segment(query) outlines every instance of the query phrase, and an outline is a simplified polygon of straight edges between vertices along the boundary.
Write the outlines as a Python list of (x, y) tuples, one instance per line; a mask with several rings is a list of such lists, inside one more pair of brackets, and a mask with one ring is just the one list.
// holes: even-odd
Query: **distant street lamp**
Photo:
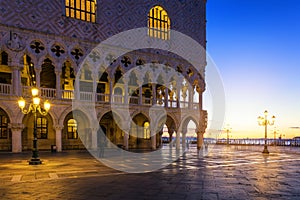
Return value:
[(278, 132), (279, 134), (279, 129), (278, 131), (276, 127), (274, 127), (274, 133), (273, 131), (274, 135), (274, 146), (276, 146), (276, 136)]
[(48, 112), (50, 108), (50, 104), (47, 99), (44, 103), (44, 108), (41, 108), (40, 103), (40, 97), (39, 99), (38, 94), (39, 90), (38, 89), (34, 87), (31, 91), (32, 95), (32, 104), (31, 102), (29, 106), (27, 111), (25, 108), (24, 110), (26, 102), (25, 101), (22, 97), (18, 100), (18, 104), (20, 108), (24, 114), (28, 114), (31, 112), (33, 113), (34, 117), (34, 121), (33, 142), (32, 157), (29, 161), (30, 166), (31, 165), (35, 165), (42, 164), (42, 162), (39, 158), (37, 144), (37, 112), (44, 116), (47, 115)]
[(272, 120), (268, 120), (268, 112), (269, 111), (265, 110), (264, 115), (264, 117), (259, 116), (258, 119), (258, 124), (261, 126), (265, 126), (265, 134), (264, 149), (262, 153), (264, 153), (268, 154), (269, 152), (267, 148), (267, 126), (270, 125), (274, 125), (275, 121), (275, 116), (273, 115), (271, 119)]
[(278, 132), (278, 131), (275, 126), (274, 130), (273, 134), (274, 132), (274, 140), (276, 140), (276, 136)]
[(232, 128), (227, 124), (224, 130), (225, 132), (226, 130), (227, 136), (227, 145), (229, 145), (229, 133), (231, 132)]

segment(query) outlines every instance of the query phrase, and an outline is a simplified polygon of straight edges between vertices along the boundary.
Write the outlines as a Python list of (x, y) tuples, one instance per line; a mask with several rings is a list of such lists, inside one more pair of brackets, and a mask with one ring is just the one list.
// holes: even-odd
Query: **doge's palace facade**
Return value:
[[(150, 149), (154, 150), (161, 147), (163, 129), (167, 130), (171, 139), (176, 134), (174, 145), (178, 148), (185, 148), (185, 140), (188, 122), (193, 121), (196, 126), (195, 130), (198, 139), (197, 144), (199, 149), (203, 142), (203, 135), (206, 129), (207, 113), (202, 108), (202, 95), (205, 90), (205, 76), (206, 56), (204, 51), (198, 59), (199, 67), (192, 66), (190, 62), (172, 53), (158, 49), (134, 50), (118, 57), (111, 53), (107, 53), (104, 59), (107, 63), (107, 68), (100, 73), (90, 68), (81, 68), (82, 63), (89, 57), (95, 56), (92, 51), (99, 43), (121, 32), (137, 28), (146, 27), (148, 38), (159, 41), (172, 41), (172, 29), (190, 37), (202, 46), (205, 51), (206, 44), (206, 0), (175, 0), (171, 1), (163, 0), (146, 1), (142, 0), (48, 0), (31, 1), (27, 0), (13, 0), (9, 1), (0, 1), (0, 143), (0, 150), (5, 151), (19, 152), (32, 149), (33, 131), (33, 114), (24, 115), (16, 103), (21, 96), (29, 105), (30, 101), (30, 91), (32, 87), (38, 87), (42, 100), (49, 100), (52, 107), (46, 116), (39, 115), (37, 119), (37, 132), (39, 149), (48, 150), (55, 144), (57, 151), (72, 149), (92, 148), (96, 150), (99, 146), (99, 125), (106, 136), (112, 143), (126, 150), (131, 149)], [(92, 101), (95, 105), (97, 123), (90, 115), (89, 111), (84, 109), (74, 109), (72, 102), (75, 98), (83, 103)], [(121, 113), (126, 108), (130, 115), (132, 121), (128, 124), (128, 116)], [(112, 109), (117, 107), (120, 112), (115, 115)], [(163, 107), (164, 118), (160, 118), (160, 111)], [(153, 113), (156, 108), (158, 112)]]

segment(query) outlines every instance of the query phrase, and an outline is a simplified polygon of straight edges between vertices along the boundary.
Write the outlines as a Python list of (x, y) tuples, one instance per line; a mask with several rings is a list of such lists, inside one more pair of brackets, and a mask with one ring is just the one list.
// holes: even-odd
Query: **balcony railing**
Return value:
[(50, 88), (41, 88), (41, 96), (47, 98), (53, 99), (56, 98), (56, 89)]
[(74, 99), (74, 91), (72, 90), (62, 90), (62, 99)]
[(102, 102), (100, 103), (109, 102), (109, 97), (110, 95), (109, 94), (97, 93), (96, 96), (96, 102)]
[(138, 105), (139, 103), (139, 97), (133, 96), (131, 98), (130, 96), (129, 104), (134, 105)]
[(3, 95), (11, 95), (12, 91), (12, 85), (8, 84), (0, 84), (0, 94)]
[[(71, 90), (62, 90), (58, 92), (52, 88), (41, 88), (41, 96), (45, 98), (56, 99), (54, 98), (61, 99), (70, 100), (75, 99), (76, 95), (75, 91)], [(110, 103), (110, 94), (87, 92), (80, 91), (78, 96), (81, 101), (93, 101), (97, 103)], [(153, 99), (144, 97), (140, 100), (140, 96), (129, 96), (128, 99), (130, 105), (137, 105), (152, 106)], [(12, 90), (12, 85), (8, 84), (0, 84), (0, 95), (12, 95), (13, 91)], [(195, 110), (199, 109), (199, 103), (190, 103), (186, 101), (180, 101), (180, 108), (191, 109)], [(111, 103), (118, 104), (124, 104), (126, 98), (122, 95), (111, 95)], [(31, 86), (22, 86), (22, 97), (31, 97)], [(168, 108), (177, 108), (177, 100), (168, 100)], [(156, 105), (160, 106), (165, 107), (165, 99), (156, 98)], [(58, 94), (62, 94), (59, 97)]]
[(84, 92), (80, 91), (80, 100), (83, 101), (93, 101), (93, 93), (91, 92)]
[(113, 99), (112, 97), (113, 103), (114, 103), (121, 104), (119, 103), (124, 103), (124, 99), (123, 95), (112, 95)]

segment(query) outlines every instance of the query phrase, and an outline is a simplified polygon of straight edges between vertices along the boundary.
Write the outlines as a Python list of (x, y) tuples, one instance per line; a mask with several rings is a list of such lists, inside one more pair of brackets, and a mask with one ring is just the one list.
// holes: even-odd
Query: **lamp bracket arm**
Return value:
[(45, 116), (49, 113), (46, 111), (42, 111), (41, 107), (39, 106), (37, 109), (41, 115)]
[(26, 115), (30, 113), (30, 112), (34, 110), (33, 107), (34, 106), (30, 104), (28, 110), (24, 109), (25, 108), (21, 109), (22, 113)]

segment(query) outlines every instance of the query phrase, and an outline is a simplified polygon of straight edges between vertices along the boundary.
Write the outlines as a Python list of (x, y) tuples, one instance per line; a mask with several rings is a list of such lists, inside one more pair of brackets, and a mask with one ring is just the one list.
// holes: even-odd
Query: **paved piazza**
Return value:
[[(193, 146), (184, 156), (166, 167), (155, 172), (131, 174), (108, 168), (95, 159), (86, 152), (69, 152), (57, 153), (41, 152), (40, 156), (43, 161), (43, 165), (33, 166), (27, 165), (27, 160), (30, 156), (30, 152), (17, 154), (7, 153), (0, 153), (0, 199), (37, 199), (41, 200), (48, 199), (78, 200), (85, 199), (182, 199), (300, 199), (300, 149), (285, 147), (270, 147), (270, 154), (266, 156), (261, 153), (263, 147), (229, 146), (215, 145), (198, 152)], [(203, 152), (208, 155), (202, 157)]]

